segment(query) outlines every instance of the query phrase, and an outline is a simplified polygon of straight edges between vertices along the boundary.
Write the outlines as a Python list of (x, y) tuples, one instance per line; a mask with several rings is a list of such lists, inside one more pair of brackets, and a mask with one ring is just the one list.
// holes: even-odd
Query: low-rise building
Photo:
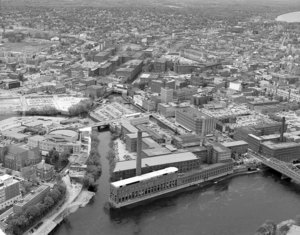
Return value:
[(55, 173), (54, 168), (55, 167), (51, 165), (44, 162), (46, 161), (42, 160), (41, 162), (35, 165), (34, 164), (34, 169), (37, 177), (41, 180), (44, 181), (48, 181), (52, 179)]

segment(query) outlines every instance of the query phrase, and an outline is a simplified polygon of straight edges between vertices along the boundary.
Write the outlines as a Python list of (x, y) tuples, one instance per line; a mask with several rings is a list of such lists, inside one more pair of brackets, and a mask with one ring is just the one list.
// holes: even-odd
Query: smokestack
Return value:
[(136, 176), (142, 175), (141, 174), (141, 160), (142, 162), (141, 158), (142, 144), (142, 131), (139, 130), (137, 134), (137, 150), (136, 167)]
[(282, 118), (282, 123), (280, 137), (280, 142), (283, 142), (284, 138), (285, 126), (285, 117)]

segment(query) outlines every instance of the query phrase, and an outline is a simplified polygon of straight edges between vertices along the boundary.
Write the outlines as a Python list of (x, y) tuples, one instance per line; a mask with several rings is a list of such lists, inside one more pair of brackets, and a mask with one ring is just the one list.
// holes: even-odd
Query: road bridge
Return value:
[(298, 183), (300, 183), (300, 169), (296, 166), (291, 163), (284, 162), (272, 157), (266, 157), (260, 154), (250, 150), (251, 151), (249, 151), (251, 155), (259, 159), (264, 165), (269, 167), (281, 173), (282, 175), (287, 177)]

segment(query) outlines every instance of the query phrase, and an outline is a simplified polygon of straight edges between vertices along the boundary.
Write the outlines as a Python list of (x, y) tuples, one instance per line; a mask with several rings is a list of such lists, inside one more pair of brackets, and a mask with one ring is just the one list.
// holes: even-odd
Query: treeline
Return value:
[(90, 110), (91, 110), (93, 103), (91, 100), (86, 100), (88, 99), (80, 101), (78, 104), (77, 104), (70, 107), (67, 114), (63, 113), (59, 110), (54, 107), (45, 107), (37, 109), (38, 108), (32, 108), (26, 111), (18, 111), (18, 113), (20, 116), (24, 114), (27, 116), (51, 116), (62, 115), (71, 117), (78, 116), (83, 116), (87, 115)]
[(62, 113), (54, 107), (44, 107), (40, 109), (32, 108), (29, 110), (22, 112), (24, 111), (19, 111), (18, 114), (21, 115), (25, 114), (27, 116), (54, 116), (59, 115)]
[(11, 215), (6, 221), (8, 225), (6, 232), (10, 234), (18, 235), (22, 235), (36, 223), (41, 220), (44, 216), (64, 199), (66, 194), (66, 187), (62, 184), (56, 184), (53, 188), (47, 195), (42, 202), (30, 207), (29, 207), (22, 212)]
[(93, 103), (91, 100), (82, 100), (77, 104), (72, 106), (68, 109), (69, 115), (70, 116), (83, 116), (87, 114), (91, 110)]
[(54, 165), (55, 170), (58, 170), (64, 168), (69, 162), (68, 158), (72, 153), (72, 151), (65, 151), (61, 153), (60, 153), (54, 148), (49, 151), (49, 152), (45, 157), (45, 162), (49, 164)]
[(102, 171), (101, 161), (100, 160), (101, 156), (98, 151), (99, 140), (98, 137), (97, 131), (93, 129), (92, 131), (91, 138), (91, 150), (89, 156), (89, 157), (86, 163), (87, 167), (87, 172), (83, 180), (83, 187), (84, 187), (90, 191), (96, 192), (97, 190), (97, 185), (98, 187), (97, 181), (101, 175)]
[(106, 157), (109, 162), (110, 169), (110, 173), (112, 173), (115, 167), (116, 163), (115, 157), (116, 158), (115, 154), (114, 145), (114, 141), (121, 137), (121, 133), (115, 130), (111, 130), (111, 140), (109, 145), (110, 149), (110, 150), (107, 155), (107, 157)]

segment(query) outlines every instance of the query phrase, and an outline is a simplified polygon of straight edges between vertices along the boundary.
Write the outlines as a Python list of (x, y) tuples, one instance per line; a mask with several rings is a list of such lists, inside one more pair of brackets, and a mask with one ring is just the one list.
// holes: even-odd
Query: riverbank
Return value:
[(70, 178), (68, 175), (62, 178), (66, 186), (67, 191), (66, 192), (66, 199), (62, 206), (60, 207), (49, 216), (48, 217), (43, 219), (43, 222), (40, 227), (38, 227), (33, 233), (29, 233), (27, 234), (40, 235), (46, 235), (50, 233), (60, 222), (58, 219), (62, 217), (62, 219), (66, 216), (68, 215), (69, 208), (70, 208), (79, 196), (82, 191), (82, 185), (77, 183), (71, 183)]
[(256, 232), (255, 235), (262, 235), (266, 234), (275, 235), (299, 235), (300, 233), (300, 216), (298, 216), (294, 219), (292, 219), (280, 222), (281, 223), (276, 224), (272, 221), (267, 221), (260, 226)]

